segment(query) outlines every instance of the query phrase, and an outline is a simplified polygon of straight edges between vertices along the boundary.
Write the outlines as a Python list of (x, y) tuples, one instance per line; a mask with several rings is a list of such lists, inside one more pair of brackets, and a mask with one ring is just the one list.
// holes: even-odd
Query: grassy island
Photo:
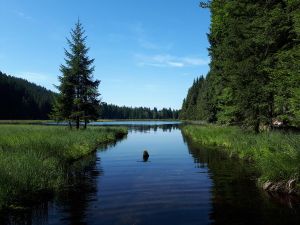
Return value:
[(85, 130), (71, 130), (62, 126), (17, 125), (0, 125), (0, 208), (20, 201), (26, 201), (37, 193), (52, 193), (60, 188), (65, 184), (66, 176), (65, 170), (76, 160), (87, 155), (103, 144), (107, 144), (115, 142), (118, 138), (127, 134), (126, 128), (109, 128), (91, 127)]

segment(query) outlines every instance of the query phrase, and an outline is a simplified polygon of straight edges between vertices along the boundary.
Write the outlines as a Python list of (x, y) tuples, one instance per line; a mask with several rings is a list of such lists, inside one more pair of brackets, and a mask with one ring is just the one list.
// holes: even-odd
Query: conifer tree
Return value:
[(86, 40), (85, 32), (79, 20), (74, 27), (76, 28), (71, 30), (71, 40), (67, 39), (70, 51), (65, 50), (65, 65), (61, 65), (60, 70), (62, 74), (59, 78), (60, 83), (57, 87), (60, 93), (53, 110), (53, 117), (69, 121), (69, 125), (73, 121), (75, 121), (77, 130), (79, 129), (80, 121), (84, 121), (84, 128), (86, 128), (87, 123), (91, 120), (98, 119), (100, 103), (98, 89), (100, 81), (93, 78), (94, 67), (93, 65), (94, 59), (90, 59), (87, 54), (89, 50), (86, 46), (85, 40)]
[[(273, 127), (273, 121), (280, 120), (284, 126), (293, 126), (300, 127), (300, 78), (299, 74), (300, 44), (300, 0), (257, 1), (243, 0), (213, 0), (199, 3), (202, 8), (209, 8), (211, 12), (211, 22), (210, 31), (208, 36), (210, 44), (209, 52), (211, 59), (210, 70), (203, 82), (195, 82), (189, 90), (187, 96), (183, 102), (180, 118), (202, 120), (215, 123), (240, 125), (246, 128), (251, 128), (258, 132), (262, 129), (268, 129)], [(197, 95), (197, 101), (194, 100)]]

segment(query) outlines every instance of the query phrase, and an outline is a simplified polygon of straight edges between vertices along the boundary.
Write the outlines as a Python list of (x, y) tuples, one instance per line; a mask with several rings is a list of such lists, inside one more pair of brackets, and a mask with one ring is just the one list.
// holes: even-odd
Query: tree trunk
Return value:
[(257, 117), (253, 119), (255, 120), (254, 123), (254, 129), (255, 133), (259, 133), (260, 131), (260, 122), (261, 122), (259, 118), (259, 113), (257, 112), (259, 112), (257, 108), (256, 110), (255, 117)]
[(76, 118), (76, 129), (78, 130), (80, 125), (80, 121), (78, 115)]
[(254, 129), (255, 133), (259, 133), (259, 125), (260, 124), (256, 123)]
[(84, 129), (88, 128), (87, 127), (87, 119), (85, 117), (84, 125)]

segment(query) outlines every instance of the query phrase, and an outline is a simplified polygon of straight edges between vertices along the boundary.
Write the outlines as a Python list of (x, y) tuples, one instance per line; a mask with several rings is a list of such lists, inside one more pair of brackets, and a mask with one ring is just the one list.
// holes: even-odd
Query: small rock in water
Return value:
[(143, 153), (143, 159), (146, 163), (147, 159), (148, 161), (149, 155), (147, 151), (146, 149)]

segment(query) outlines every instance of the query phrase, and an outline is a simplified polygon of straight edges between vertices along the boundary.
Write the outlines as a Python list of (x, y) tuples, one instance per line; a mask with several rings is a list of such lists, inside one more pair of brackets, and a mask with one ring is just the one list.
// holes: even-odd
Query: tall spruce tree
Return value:
[(60, 70), (62, 74), (59, 78), (60, 83), (57, 87), (60, 93), (56, 101), (53, 111), (53, 117), (57, 119), (69, 121), (71, 127), (71, 122), (75, 121), (77, 130), (79, 129), (80, 121), (84, 121), (84, 128), (86, 128), (87, 124), (90, 120), (94, 120), (98, 118), (99, 114), (100, 101), (99, 97), (98, 88), (100, 81), (93, 78), (94, 67), (93, 65), (94, 59), (90, 59), (87, 54), (89, 50), (85, 43), (86, 37), (82, 24), (78, 21), (75, 26), (75, 28), (71, 30), (71, 40), (67, 39), (69, 47), (69, 51), (65, 49), (65, 65), (61, 65)]
[[(282, 121), (284, 125), (300, 127), (300, 78), (299, 74), (300, 68), (299, 64), (300, 56), (300, 0), (257, 1), (245, 0), (212, 0), (200, 3), (201, 8), (209, 8), (211, 12), (211, 22), (210, 31), (208, 36), (210, 44), (209, 52), (211, 59), (210, 70), (201, 85), (195, 82), (189, 90), (186, 98), (183, 103), (180, 118), (187, 119), (207, 120), (209, 122), (225, 124), (237, 124), (247, 128), (252, 128), (257, 132), (263, 129), (270, 129), (276, 120)], [(197, 94), (197, 102), (193, 100)]]

